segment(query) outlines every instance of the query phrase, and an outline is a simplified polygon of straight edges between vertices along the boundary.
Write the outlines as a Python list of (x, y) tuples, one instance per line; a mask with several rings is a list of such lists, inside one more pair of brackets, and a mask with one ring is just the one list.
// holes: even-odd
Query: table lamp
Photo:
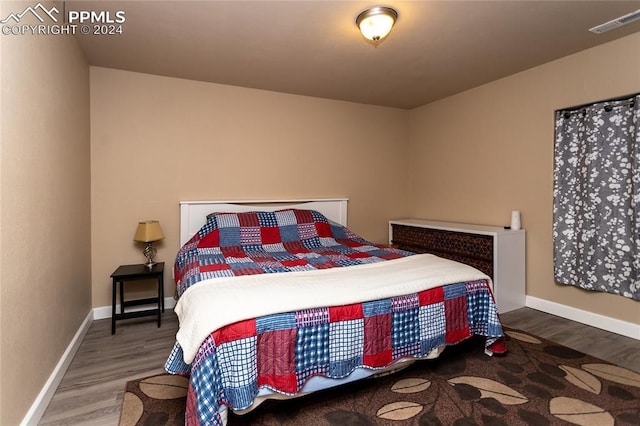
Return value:
[(155, 265), (154, 258), (157, 252), (156, 248), (153, 246), (153, 242), (164, 239), (165, 237), (158, 221), (156, 220), (151, 220), (147, 221), (139, 222), (134, 238), (134, 241), (142, 242), (146, 243), (143, 253), (147, 260), (146, 267), (151, 268)]

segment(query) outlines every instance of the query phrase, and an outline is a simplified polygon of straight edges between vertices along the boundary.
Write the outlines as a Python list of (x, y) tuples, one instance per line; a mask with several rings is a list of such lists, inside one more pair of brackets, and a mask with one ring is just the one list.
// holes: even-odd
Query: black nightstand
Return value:
[[(164, 289), (163, 291), (164, 262), (158, 262), (151, 269), (142, 264), (130, 265), (125, 265), (121, 266), (111, 274), (112, 282), (112, 334), (115, 334), (116, 320), (142, 317), (147, 316), (157, 316), (157, 323), (159, 328), (161, 325), (161, 315), (164, 311)], [(154, 278), (157, 282), (157, 297), (124, 301), (124, 289), (126, 281), (150, 280)], [(125, 307), (152, 304), (157, 304), (157, 308), (130, 312), (125, 312)], [(120, 283), (120, 313), (116, 313), (116, 288)]]

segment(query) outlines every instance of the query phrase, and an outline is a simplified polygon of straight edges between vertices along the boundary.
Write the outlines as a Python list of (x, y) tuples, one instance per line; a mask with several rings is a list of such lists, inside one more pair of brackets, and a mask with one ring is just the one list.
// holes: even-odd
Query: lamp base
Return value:
[(152, 242), (147, 242), (147, 244), (144, 250), (143, 251), (144, 256), (147, 258), (147, 262), (145, 266), (150, 269), (157, 263), (154, 262), (154, 258), (155, 256), (157, 251), (153, 245)]

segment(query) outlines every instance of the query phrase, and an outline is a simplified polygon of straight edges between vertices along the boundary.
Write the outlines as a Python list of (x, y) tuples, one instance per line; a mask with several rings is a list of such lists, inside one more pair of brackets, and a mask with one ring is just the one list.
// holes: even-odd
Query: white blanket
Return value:
[(190, 287), (180, 298), (175, 308), (180, 324), (176, 338), (182, 348), (185, 362), (191, 364), (203, 340), (215, 330), (229, 324), (239, 321), (277, 313), (363, 302), (410, 294), (449, 284), (483, 279), (490, 280), (487, 275), (470, 266), (428, 254), (420, 254), (393, 260), (348, 267), (306, 271), (215, 278), (202, 281)]

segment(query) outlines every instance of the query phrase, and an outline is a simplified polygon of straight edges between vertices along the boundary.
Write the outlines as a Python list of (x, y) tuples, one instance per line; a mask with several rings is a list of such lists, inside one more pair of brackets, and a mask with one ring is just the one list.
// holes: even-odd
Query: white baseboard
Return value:
[(86, 334), (93, 320), (93, 311), (90, 310), (63, 354), (46, 382), (25, 416), (20, 424), (23, 426), (34, 426), (38, 424), (64, 376), (71, 362)]
[[(93, 320), (111, 318), (112, 306), (105, 306), (103, 307), (93, 308), (87, 315), (55, 367), (51, 374), (20, 424), (22, 426), (37, 426), (55, 393), (61, 381), (78, 349), (90, 327)], [(175, 305), (175, 301), (173, 297), (165, 298), (165, 309), (172, 309)], [(144, 309), (144, 307), (138, 307), (127, 310), (130, 311)], [(119, 310), (119, 304), (115, 307)]]
[(568, 306), (530, 296), (526, 296), (526, 306), (530, 308), (534, 309), (568, 319), (584, 324), (628, 337), (638, 340), (640, 340), (640, 324), (633, 323), (582, 310)]
[[(112, 314), (112, 306), (107, 306), (97, 307), (93, 309), (93, 319), (96, 320), (111, 318)], [(164, 301), (165, 305), (165, 309), (171, 309), (175, 306), (176, 302), (173, 297), (165, 297)], [(133, 312), (149, 308), (146, 306), (137, 306), (135, 307), (127, 308), (127, 312)], [(120, 308), (120, 304), (116, 304), (116, 311), (119, 312)]]

